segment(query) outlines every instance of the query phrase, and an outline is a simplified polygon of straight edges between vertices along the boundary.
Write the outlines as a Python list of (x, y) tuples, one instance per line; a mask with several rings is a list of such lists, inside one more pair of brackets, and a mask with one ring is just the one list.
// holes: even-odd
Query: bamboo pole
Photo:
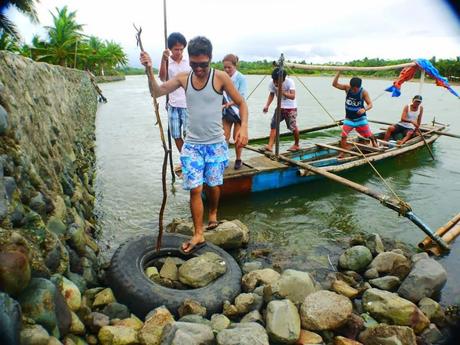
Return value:
[(448, 232), (443, 236), (442, 237), (445, 242), (449, 244), (452, 243), (453, 240), (460, 235), (460, 224), (456, 224), (448, 230)]
[[(397, 212), (410, 220), (418, 227), (429, 236), (442, 248), (448, 252), (449, 248), (442, 238), (433, 232), (416, 214), (412, 212), (410, 205), (407, 204), (366, 187), (347, 179), (320, 168), (318, 168), (306, 163), (297, 161), (280, 154), (277, 158), (287, 163), (310, 171), (353, 189), (359, 192), (367, 195), (379, 201), (385, 206)], [(270, 158), (272, 156), (261, 152), (256, 148), (246, 144), (246, 148), (265, 155)]]
[[(460, 221), (460, 213), (453, 218), (444, 225), (440, 227), (436, 230), (436, 234), (437, 234), (442, 237), (451, 227)], [(424, 249), (429, 246), (432, 242), (431, 238), (427, 237), (424, 240), (418, 244), (419, 249)]]
[(425, 138), (420, 129), (421, 128), (416, 128), (416, 130), (421, 137), (425, 145), (425, 146), (428, 150), (433, 160), (435, 160), (435, 159), (434, 155)]
[(287, 67), (300, 69), (305, 70), (311, 70), (344, 71), (372, 71), (393, 70), (416, 65), (416, 63), (414, 62), (407, 63), (394, 65), (374, 67), (364, 67), (346, 66), (310, 65), (287, 62), (285, 64)]

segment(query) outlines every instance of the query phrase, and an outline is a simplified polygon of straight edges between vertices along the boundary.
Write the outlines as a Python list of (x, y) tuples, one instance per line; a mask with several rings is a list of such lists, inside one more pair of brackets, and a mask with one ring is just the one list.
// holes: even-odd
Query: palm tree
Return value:
[(56, 14), (51, 13), (53, 17), (53, 26), (44, 27), (48, 30), (48, 36), (49, 40), (46, 42), (45, 47), (35, 47), (37, 51), (37, 60), (61, 65), (62, 66), (73, 66), (76, 53), (76, 46), (79, 41), (83, 40), (84, 36), (81, 31), (84, 25), (77, 23), (75, 19), (76, 15), (76, 11), (70, 12), (66, 5), (61, 9), (56, 8)]
[(29, 17), (32, 22), (37, 23), (39, 22), (36, 12), (35, 8), (35, 4), (39, 0), (4, 0), (0, 5), (0, 34), (6, 34), (10, 36), (17, 41), (21, 38), (14, 23), (9, 20), (4, 13), (6, 9), (12, 6), (16, 7), (22, 13)]

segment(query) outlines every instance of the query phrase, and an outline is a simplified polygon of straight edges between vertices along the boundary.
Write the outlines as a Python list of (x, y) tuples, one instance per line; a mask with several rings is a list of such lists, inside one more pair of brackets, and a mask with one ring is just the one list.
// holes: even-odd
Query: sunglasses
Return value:
[(193, 62), (191, 60), (189, 64), (192, 69), (200, 68), (204, 68), (202, 69), (209, 67), (210, 63), (210, 61), (204, 62)]

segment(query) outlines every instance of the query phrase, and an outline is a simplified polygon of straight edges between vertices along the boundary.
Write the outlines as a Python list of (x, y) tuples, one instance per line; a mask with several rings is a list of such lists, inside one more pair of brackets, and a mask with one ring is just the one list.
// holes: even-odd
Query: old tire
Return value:
[[(222, 249), (210, 243), (189, 256), (185, 257), (179, 251), (180, 246), (188, 237), (175, 234), (164, 234), (161, 249), (158, 254), (155, 249), (156, 241), (156, 236), (150, 235), (143, 235), (130, 240), (120, 246), (113, 255), (108, 273), (108, 284), (112, 289), (118, 301), (128, 306), (131, 311), (139, 317), (144, 318), (146, 314), (155, 308), (164, 305), (176, 316), (178, 308), (184, 300), (188, 298), (199, 302), (206, 307), (208, 316), (221, 311), (223, 302), (227, 300), (232, 301), (240, 293), (241, 271), (234, 258)], [(149, 266), (148, 263), (157, 258), (167, 256), (175, 256), (185, 259), (202, 254), (210, 251), (216, 253), (223, 258), (227, 266), (227, 272), (206, 286), (201, 288), (186, 290), (180, 290), (168, 288), (151, 281), (144, 273), (145, 268)]]

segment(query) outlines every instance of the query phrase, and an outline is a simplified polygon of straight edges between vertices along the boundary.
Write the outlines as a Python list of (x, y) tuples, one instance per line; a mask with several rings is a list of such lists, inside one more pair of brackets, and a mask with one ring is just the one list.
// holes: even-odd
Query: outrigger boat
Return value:
[[(361, 137), (351, 139), (355, 145), (348, 150), (340, 148), (339, 141), (328, 143), (316, 143), (295, 152), (287, 152), (282, 154), (282, 158), (287, 158), (298, 163), (306, 163), (312, 166), (331, 173), (339, 174), (367, 164), (391, 158), (425, 147), (425, 143), (421, 137), (417, 136), (409, 140), (404, 145), (398, 145), (394, 142), (386, 142), (382, 140), (385, 132), (374, 133), (381, 147), (376, 148), (370, 145), (369, 141)], [(294, 165), (285, 159), (279, 160), (272, 154), (249, 144), (247, 149), (264, 154), (259, 156), (246, 159), (242, 168), (238, 170), (231, 168), (227, 169), (224, 176), (224, 183), (221, 190), (222, 197), (229, 197), (238, 195), (277, 189), (297, 184), (307, 183), (321, 178), (321, 176), (298, 165)], [(426, 143), (430, 145), (436, 141), (447, 126), (436, 123), (422, 126), (423, 135)], [(317, 127), (314, 131), (303, 130), (303, 132), (313, 132), (325, 128), (332, 127), (329, 125)], [(347, 157), (339, 158), (340, 153), (347, 155)]]

